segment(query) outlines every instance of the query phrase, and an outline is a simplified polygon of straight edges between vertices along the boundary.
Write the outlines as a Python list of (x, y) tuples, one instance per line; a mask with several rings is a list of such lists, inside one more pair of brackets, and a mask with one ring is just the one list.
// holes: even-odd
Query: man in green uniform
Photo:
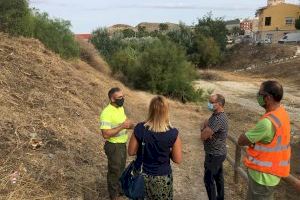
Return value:
[[(270, 173), (272, 172), (266, 172), (265, 168), (269, 167), (269, 163), (274, 162), (273, 160), (264, 156), (274, 152), (274, 154), (282, 151), (288, 148), (286, 147), (282, 147), (281, 138), (275, 147), (267, 146), (265, 145), (270, 145), (273, 141), (276, 134), (276, 130), (275, 126), (270, 119), (275, 118), (278, 120), (278, 114), (275, 116), (274, 112), (281, 108), (283, 109), (280, 103), (282, 99), (283, 95), (283, 88), (279, 82), (275, 81), (267, 81), (262, 83), (259, 91), (257, 95), (258, 104), (263, 107), (266, 111), (265, 116), (269, 116), (268, 113), (272, 113), (271, 117), (263, 117), (259, 120), (254, 128), (248, 131), (244, 134), (240, 135), (238, 142), (240, 146), (249, 146), (252, 148), (247, 148), (255, 152), (258, 155), (264, 155), (260, 157), (260, 159), (264, 158), (266, 160), (260, 160), (256, 158), (255, 159), (251, 158), (250, 161), (254, 163), (253, 165), (258, 167), (258, 169), (252, 167), (247, 167), (249, 176), (247, 200), (274, 200), (274, 191), (276, 187), (279, 183), (281, 179), (279, 175)], [(282, 126), (289, 126), (289, 123), (279, 121)], [(285, 121), (289, 122), (288, 116)], [(288, 138), (290, 133), (287, 130)], [(263, 148), (258, 149), (264, 144)], [(283, 137), (286, 132), (282, 133)], [(253, 153), (249, 156), (253, 157)], [(283, 115), (282, 112), (279, 114)], [(285, 128), (288, 130), (290, 128)], [(272, 168), (274, 169), (274, 165)]]
[(120, 186), (119, 179), (125, 167), (127, 154), (126, 145), (128, 139), (127, 130), (133, 128), (133, 123), (127, 118), (123, 107), (124, 101), (124, 97), (123, 93), (120, 88), (112, 88), (108, 93), (110, 104), (103, 109), (100, 116), (100, 127), (102, 134), (103, 138), (106, 139), (104, 148), (108, 161), (108, 168), (107, 179), (108, 189), (109, 195), (111, 200), (116, 200), (122, 193)]
[[(273, 195), (276, 184), (277, 186), (282, 178), (279, 177), (271, 174), (265, 173), (248, 168), (248, 172), (250, 176), (249, 179), (249, 186), (250, 188), (248, 192), (248, 199), (250, 200), (258, 199), (256, 200), (265, 199), (273, 199)], [(269, 143), (273, 140), (275, 133), (275, 129), (269, 119), (266, 118), (261, 120), (256, 124), (255, 128), (245, 133), (245, 135), (252, 144), (257, 143), (255, 142), (260, 141), (264, 143)], [(260, 189), (261, 187), (265, 188), (261, 191)], [(250, 192), (250, 190), (252, 191), (254, 192)], [(255, 194), (257, 195), (253, 195), (253, 193)]]

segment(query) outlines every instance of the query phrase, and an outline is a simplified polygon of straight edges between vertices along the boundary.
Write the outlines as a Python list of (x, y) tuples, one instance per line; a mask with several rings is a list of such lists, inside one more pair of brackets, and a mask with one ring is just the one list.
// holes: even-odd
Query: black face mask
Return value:
[(116, 98), (115, 103), (118, 107), (122, 107), (124, 103), (124, 98), (120, 98), (122, 99), (117, 99)]

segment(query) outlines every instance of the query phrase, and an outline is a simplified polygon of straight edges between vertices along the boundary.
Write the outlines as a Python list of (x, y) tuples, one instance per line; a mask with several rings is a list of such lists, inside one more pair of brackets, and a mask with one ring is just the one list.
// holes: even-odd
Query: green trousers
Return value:
[(247, 200), (272, 200), (274, 199), (274, 195), (275, 187), (277, 186), (268, 186), (262, 185), (253, 180), (251, 176), (248, 174), (249, 179), (248, 186)]
[(123, 192), (122, 192), (119, 180), (120, 177), (125, 168), (126, 162), (127, 153), (126, 150), (126, 143), (114, 143), (106, 142), (104, 146), (105, 153), (107, 157), (108, 161), (108, 165), (107, 180), (108, 190), (110, 198), (110, 199), (114, 199), (116, 197), (120, 195), (122, 195)]

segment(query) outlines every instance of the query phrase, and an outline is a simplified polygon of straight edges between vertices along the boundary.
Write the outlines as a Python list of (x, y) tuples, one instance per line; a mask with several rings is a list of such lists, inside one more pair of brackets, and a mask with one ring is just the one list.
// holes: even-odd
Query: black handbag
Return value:
[(127, 197), (131, 199), (144, 199), (144, 195), (145, 187), (143, 172), (143, 160), (145, 143), (144, 142), (144, 135), (143, 133), (142, 148), (142, 162), (140, 170), (135, 169), (135, 165), (133, 164), (137, 161), (132, 161), (127, 167), (122, 174), (120, 178), (121, 186), (123, 191), (126, 196)]

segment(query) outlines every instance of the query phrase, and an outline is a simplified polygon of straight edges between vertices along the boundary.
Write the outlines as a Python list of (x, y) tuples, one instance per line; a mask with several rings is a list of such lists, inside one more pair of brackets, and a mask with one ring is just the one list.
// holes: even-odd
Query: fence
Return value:
[[(239, 176), (241, 176), (247, 183), (248, 181), (248, 176), (245, 170), (246, 169), (243, 169), (241, 165), (242, 151), (244, 151), (247, 149), (244, 147), (240, 147), (236, 138), (231, 135), (228, 135), (227, 139), (233, 143), (234, 143), (235, 147), (235, 156), (234, 160), (230, 155), (227, 155), (227, 159), (230, 164), (234, 167), (234, 182), (237, 183), (239, 182)], [(288, 177), (282, 179), (289, 184), (294, 187), (296, 187), (296, 186), (300, 180), (299, 180), (295, 177), (292, 175), (291, 175)]]

